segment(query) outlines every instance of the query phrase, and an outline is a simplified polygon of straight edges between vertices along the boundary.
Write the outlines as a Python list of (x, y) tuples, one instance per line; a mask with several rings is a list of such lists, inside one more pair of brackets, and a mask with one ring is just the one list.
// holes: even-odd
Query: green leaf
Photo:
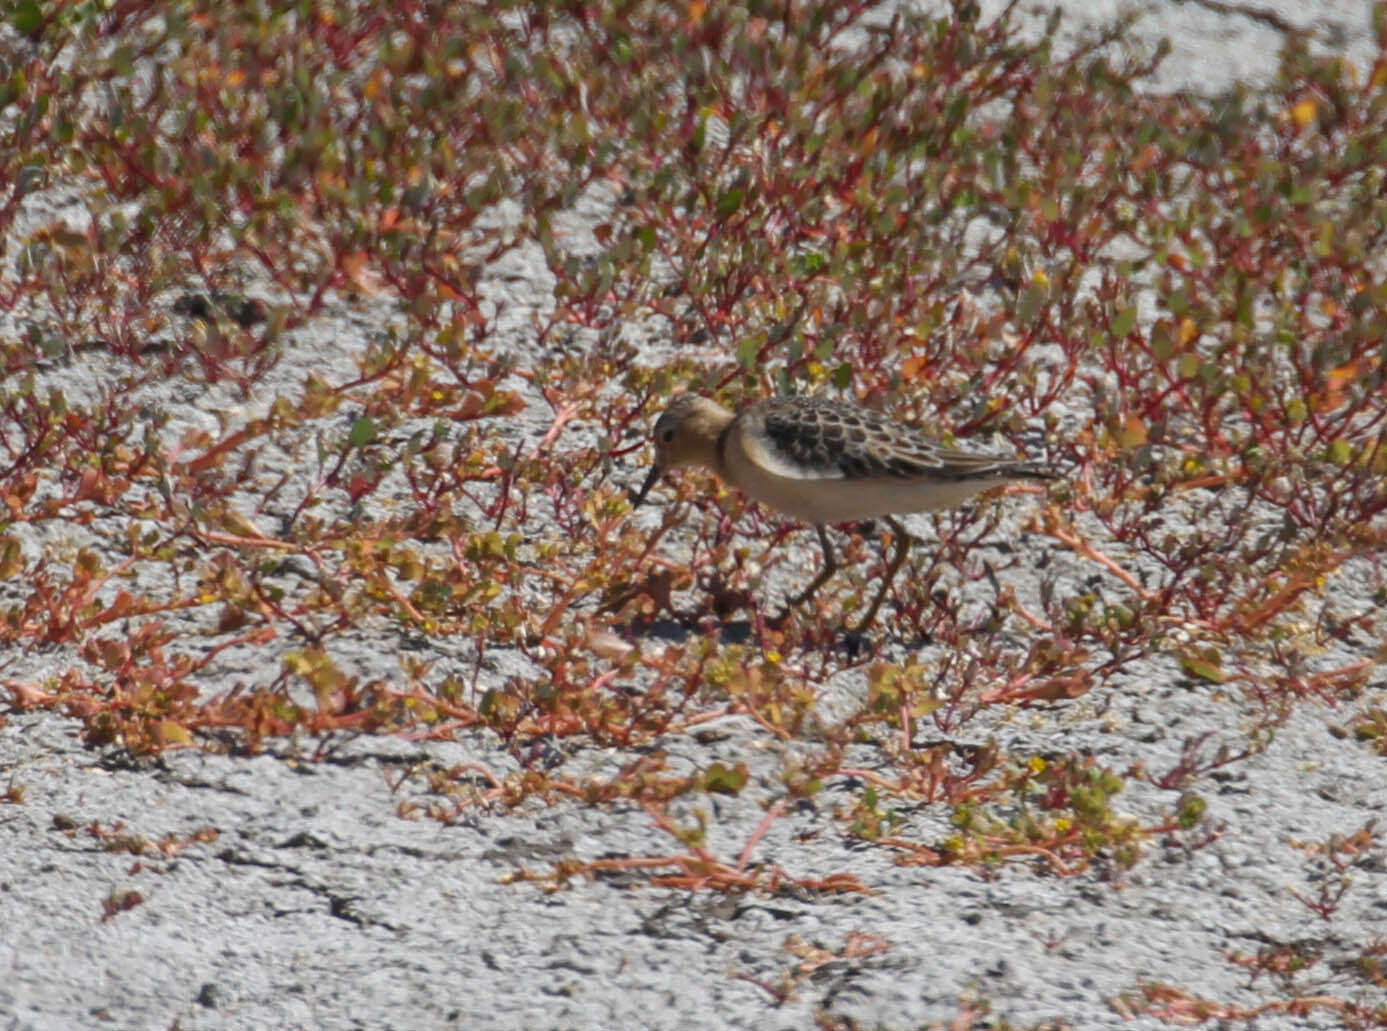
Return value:
[(739, 345), (737, 357), (740, 364), (747, 369), (751, 369), (755, 364), (763, 339), (762, 334), (753, 334), (744, 338)]
[(742, 204), (744, 192), (741, 188), (733, 188), (720, 195), (716, 204), (716, 212), (721, 217), (726, 218), (738, 211)]
[(42, 9), (36, 0), (21, 0), (11, 8), (10, 22), (13, 28), (18, 32), (26, 36), (32, 36), (42, 28), (44, 21)]
[(745, 786), (749, 778), (748, 769), (744, 763), (738, 763), (733, 769), (715, 761), (709, 768), (704, 777), (704, 789), (709, 792), (734, 795), (739, 793)]
[(360, 448), (374, 440), (377, 430), (375, 422), (369, 418), (363, 416), (354, 422), (349, 435), (349, 442), (352, 448)]
[(1203, 820), (1207, 812), (1207, 802), (1200, 796), (1192, 794), (1184, 799), (1177, 816), (1177, 820), (1183, 829), (1189, 830)]
[(1191, 653), (1184, 653), (1179, 656), (1179, 661), (1182, 671), (1188, 675), (1217, 684), (1225, 683), (1229, 678), (1222, 670), (1220, 664), (1220, 657), (1217, 652), (1211, 650), (1205, 654)]
[(828, 260), (825, 255), (817, 251), (807, 251), (790, 258), (790, 265), (791, 271), (800, 276), (807, 278), (811, 277), (819, 272), (827, 266)]
[(1119, 339), (1125, 338), (1135, 325), (1136, 319), (1136, 311), (1134, 307), (1129, 307), (1122, 310), (1111, 323), (1111, 332), (1114, 338)]
[(1047, 291), (1037, 286), (1028, 286), (1019, 298), (1016, 317), (1019, 324), (1025, 325), (1030, 323), (1034, 318), (1047, 298)]
[(1150, 343), (1152, 355), (1159, 361), (1164, 361), (1170, 358), (1175, 352), (1175, 346), (1170, 327), (1166, 325), (1157, 325), (1152, 332)]

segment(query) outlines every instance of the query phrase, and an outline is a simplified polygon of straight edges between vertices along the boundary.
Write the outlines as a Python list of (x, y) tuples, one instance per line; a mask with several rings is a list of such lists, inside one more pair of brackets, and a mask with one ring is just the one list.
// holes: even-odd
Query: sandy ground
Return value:
[[(72, 724), (51, 716), (10, 715), (0, 731), (0, 778), (24, 785), (25, 804), (0, 806), (0, 1027), (9, 1028), (565, 1028), (808, 1027), (820, 1012), (874, 1026), (906, 1028), (957, 1016), (963, 999), (987, 1000), (994, 1020), (1102, 1029), (1123, 1023), (1115, 998), (1149, 979), (1246, 1006), (1269, 996), (1224, 956), (1323, 934), (1290, 890), (1314, 894), (1313, 867), (1293, 844), (1353, 831), (1387, 809), (1383, 760), (1332, 738), (1333, 714), (1306, 704), (1260, 755), (1231, 766), (1208, 797), (1219, 840), (1195, 853), (1159, 849), (1115, 882), (1097, 872), (1073, 878), (1038, 877), (1017, 863), (984, 880), (975, 870), (896, 867), (881, 850), (851, 850), (826, 814), (807, 807), (775, 825), (757, 853), (800, 875), (851, 871), (879, 891), (868, 898), (729, 897), (580, 881), (557, 894), (501, 881), (522, 866), (541, 870), (560, 857), (663, 853), (670, 844), (639, 810), (532, 807), (448, 826), (396, 814), (404, 796), (391, 787), (413, 763), (479, 761), (503, 772), (515, 764), (487, 735), (444, 745), (367, 739), (322, 763), (175, 752), (151, 765), (127, 766), (80, 747)], [(1190, 737), (1236, 725), (1235, 702), (1182, 679), (1169, 661), (1154, 661), (1081, 703), (1014, 715), (995, 728), (1009, 749), (1077, 751), (1169, 769)], [(1283, 22), (1312, 28), (1325, 45), (1362, 56), (1371, 39), (1365, 2), (1152, 5), (1140, 33), (1173, 40), (1161, 87), (1213, 93), (1236, 76), (1255, 84), (1273, 75)], [(1387, 936), (1387, 870), (1381, 862), (1358, 871), (1331, 933), (1360, 944)], [(818, 967), (779, 1006), (756, 981), (776, 985), (801, 962), (790, 939), (837, 951), (858, 931), (881, 937), (890, 950)], [(728, 719), (710, 739), (669, 741), (671, 754), (748, 761), (754, 774), (765, 748), (741, 721)], [(218, 832), (170, 857), (110, 852), (85, 829), (118, 822), (147, 840)], [(719, 827), (751, 832), (764, 815), (751, 799), (717, 799)], [(360, 347), (371, 313), (343, 311), (322, 338)], [(361, 639), (353, 670), (368, 677), (397, 667), (378, 640)], [(1335, 1017), (1324, 1013), (1259, 1017), (1258, 1029), (1336, 1027)], [(509, 289), (534, 301), (548, 286), (537, 269), (507, 268)], [(1121, 804), (1151, 814), (1167, 802), (1133, 781)], [(103, 899), (136, 890), (144, 903), (103, 922)], [(1102, 20), (1115, 5), (1072, 2), (1072, 15)], [(463, 652), (457, 641), (425, 642), (442, 662)], [(25, 675), (52, 674), (62, 658), (37, 656)], [(573, 760), (601, 770), (612, 758), (595, 750)], [(737, 854), (739, 841), (711, 841), (718, 854)], [(1164, 1026), (1140, 1017), (1125, 1027)]]

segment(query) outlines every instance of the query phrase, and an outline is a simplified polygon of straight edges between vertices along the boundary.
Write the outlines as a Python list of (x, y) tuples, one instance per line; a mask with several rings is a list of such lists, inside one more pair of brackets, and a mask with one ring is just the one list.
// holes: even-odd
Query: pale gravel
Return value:
[[(1150, 978), (1223, 1002), (1253, 1004), (1276, 994), (1266, 980), (1252, 986), (1224, 954), (1329, 934), (1360, 944), (1387, 936), (1387, 861), (1361, 868), (1334, 922), (1321, 928), (1290, 892), (1314, 893), (1314, 865), (1295, 844), (1352, 832), (1387, 808), (1385, 760), (1332, 736), (1342, 714), (1305, 702), (1264, 751), (1201, 784), (1222, 837), (1197, 853), (1156, 846), (1132, 872), (1058, 879), (1010, 862), (985, 879), (974, 869), (897, 867), (882, 849), (857, 849), (840, 837), (830, 810), (853, 796), (840, 782), (774, 824), (754, 855), (796, 877), (850, 871), (879, 892), (872, 897), (726, 897), (580, 880), (554, 894), (500, 880), (522, 868), (546, 870), (556, 859), (668, 853), (672, 844), (634, 808), (528, 805), (513, 813), (472, 812), (456, 825), (398, 815), (401, 802), (428, 799), (392, 786), (414, 762), (479, 762), (504, 775), (517, 765), (493, 737), (478, 733), (444, 745), (359, 740), (328, 763), (177, 753), (135, 768), (79, 747), (73, 723), (48, 715), (9, 715), (0, 731), (0, 784), (22, 784), (27, 802), (0, 808), (0, 1028), (86, 1028), (805, 1028), (820, 1011), (895, 1029), (955, 1017), (963, 998), (986, 1000), (994, 1018), (1022, 1025), (1053, 1018), (1080, 1029), (1164, 1027), (1148, 1017), (1123, 1023), (1109, 1000)], [(989, 716), (986, 728), (1007, 752), (1094, 754), (1105, 764), (1169, 770), (1187, 740), (1210, 731), (1239, 746), (1237, 702), (1183, 679), (1170, 659), (1156, 656), (1074, 703)], [(1197, 3), (1163, 2), (1139, 27), (1146, 39), (1169, 34), (1176, 48), (1159, 86), (1214, 92), (1234, 74), (1264, 84), (1273, 70), (1280, 34), (1263, 18), (1219, 13)], [(745, 720), (727, 719), (700, 737), (667, 740), (672, 769), (744, 760), (756, 786), (738, 798), (709, 797), (713, 851), (733, 856), (764, 816), (755, 799), (773, 794), (778, 754)], [(299, 340), (304, 349), (276, 371), (289, 394), (307, 366), (349, 360), (394, 314), (345, 304)], [(515, 250), (483, 281), (517, 335), (553, 287), (537, 255)], [(1310, 28), (1324, 41), (1359, 56), (1370, 46), (1365, 3), (1248, 4)], [(774, 985), (799, 962), (788, 937), (836, 951), (858, 930), (882, 937), (889, 951), (823, 965), (778, 1006), (754, 980)], [(214, 827), (218, 837), (168, 858), (105, 852), (84, 827), (117, 823), (148, 840)], [(399, 670), (394, 638), (366, 632), (336, 646), (339, 663), (365, 679)], [(255, 414), (226, 391), (177, 399), (181, 429)], [(223, 657), (226, 682), (273, 677), (280, 656), (248, 649)], [(504, 428), (506, 448), (530, 445), (546, 430), (549, 409), (531, 392), (527, 413)], [(1172, 804), (1172, 796), (1132, 778), (1117, 804), (1148, 820)], [(471, 670), (468, 643), (441, 639), (414, 642), (415, 652)], [(564, 772), (609, 773), (627, 757), (592, 749), (571, 756)], [(1334, 1018), (1322, 1014), (1261, 1017), (1257, 1029), (1334, 1028)], [(103, 923), (100, 904), (112, 891), (139, 890), (144, 903)], [(37, 678), (62, 668), (63, 656), (32, 656), (3, 675)], [(909, 834), (944, 835), (946, 813), (906, 811)], [(99, 368), (54, 372), (74, 394), (95, 389)], [(522, 658), (498, 655), (478, 688), (524, 670)], [(1073, 1), (1072, 13), (1101, 20), (1114, 6)], [(656, 361), (667, 342), (645, 336), (642, 353)], [(1347, 575), (1341, 604), (1365, 604)], [(565, 231), (582, 240), (584, 212), (576, 212)], [(814, 562), (814, 548), (795, 546), (795, 557)]]

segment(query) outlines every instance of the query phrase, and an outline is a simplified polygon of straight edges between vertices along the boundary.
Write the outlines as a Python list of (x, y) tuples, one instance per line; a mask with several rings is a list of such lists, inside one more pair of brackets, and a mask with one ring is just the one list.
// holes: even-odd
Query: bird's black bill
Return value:
[(635, 495), (632, 501), (632, 508), (634, 509), (640, 506), (651, 489), (659, 480), (663, 472), (661, 468), (657, 466), (653, 466), (644, 483), (640, 489)]

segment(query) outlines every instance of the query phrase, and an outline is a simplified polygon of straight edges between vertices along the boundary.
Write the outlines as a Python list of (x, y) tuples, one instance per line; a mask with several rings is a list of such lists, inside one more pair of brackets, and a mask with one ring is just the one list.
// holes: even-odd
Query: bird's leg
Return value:
[(824, 556), (824, 567), (815, 579), (798, 595), (788, 602), (787, 615), (790, 608), (798, 606), (811, 599), (819, 589), (837, 570), (837, 566), (831, 542), (824, 526), (820, 524), (815, 527), (819, 537)]
[(884, 519), (890, 526), (895, 537), (895, 552), (887, 569), (880, 588), (867, 613), (859, 624), (851, 633), (858, 634), (862, 633), (871, 625), (895, 578), (904, 563), (910, 546), (911, 538), (901, 523), (894, 516), (888, 515)]

